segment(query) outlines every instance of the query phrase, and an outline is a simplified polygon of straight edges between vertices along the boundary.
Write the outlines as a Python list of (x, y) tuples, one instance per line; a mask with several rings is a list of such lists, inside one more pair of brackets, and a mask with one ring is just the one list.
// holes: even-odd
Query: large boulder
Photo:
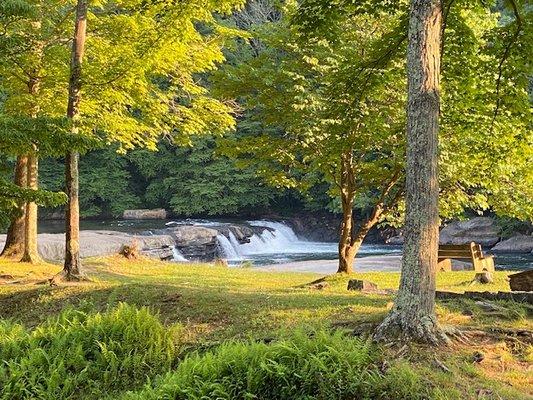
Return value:
[(440, 232), (439, 244), (449, 244), (456, 245), (474, 242), (482, 245), (483, 246), (492, 246), (499, 242), (500, 238), (499, 234), (499, 230), (495, 222), (491, 218), (485, 217), (477, 217), (469, 220), (453, 222), (443, 228)]
[(385, 243), (391, 245), (403, 245), (404, 241), (404, 237), (403, 234), (400, 233), (400, 234), (391, 237), (387, 239), (386, 239)]
[(218, 254), (218, 246), (217, 235), (220, 233), (215, 229), (208, 228), (200, 226), (182, 225), (168, 230), (174, 239), (176, 246), (183, 256), (191, 260), (210, 261), (216, 258)]
[(339, 240), (339, 232), (341, 221), (341, 216), (329, 213), (302, 213), (285, 219), (294, 231), (297, 236), (311, 241), (328, 242), (334, 242)]
[(134, 209), (132, 210), (125, 210), (123, 213), (123, 219), (133, 220), (154, 219), (167, 219), (167, 214), (166, 210), (162, 209)]
[(257, 233), (255, 229), (257, 229), (261, 232), (266, 228), (259, 228), (242, 225), (231, 224), (231, 225), (216, 227), (217, 231), (225, 236), (229, 239), (230, 232), (232, 233), (239, 243), (244, 244), (250, 242), (250, 238), (256, 233)]
[(533, 252), (533, 236), (529, 235), (520, 235), (520, 234), (507, 239), (502, 241), (498, 243), (491, 249), (492, 251), (507, 252), (511, 252), (526, 253)]
[[(174, 245), (174, 241), (172, 237), (168, 235), (140, 236), (131, 235), (126, 233), (113, 231), (104, 231), (82, 230), (80, 233), (80, 256), (83, 258), (116, 254), (120, 252), (122, 246), (136, 244), (143, 255), (161, 259), (171, 259), (173, 254), (172, 249)], [(65, 249), (65, 234), (50, 234), (46, 233), (38, 235), (38, 250), (41, 257), (46, 260), (51, 261), (60, 261), (64, 259)], [(0, 236), (0, 247), (5, 241), (5, 235)]]

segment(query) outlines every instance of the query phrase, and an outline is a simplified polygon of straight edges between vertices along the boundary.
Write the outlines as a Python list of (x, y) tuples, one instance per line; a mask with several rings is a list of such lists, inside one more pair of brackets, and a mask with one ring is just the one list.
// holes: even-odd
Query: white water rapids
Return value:
[[(329, 242), (315, 242), (303, 240), (297, 237), (293, 229), (284, 223), (279, 222), (260, 220), (262, 221), (246, 221), (250, 226), (266, 228), (259, 234), (255, 234), (249, 238), (249, 243), (240, 243), (232, 232), (228, 234), (229, 238), (221, 234), (217, 236), (219, 249), (225, 259), (231, 264), (236, 264), (245, 261), (250, 261), (258, 264), (281, 263), (290, 261), (320, 259), (333, 259), (337, 257), (337, 243)], [(361, 255), (390, 253), (392, 249), (376, 245), (364, 245), (360, 251)]]

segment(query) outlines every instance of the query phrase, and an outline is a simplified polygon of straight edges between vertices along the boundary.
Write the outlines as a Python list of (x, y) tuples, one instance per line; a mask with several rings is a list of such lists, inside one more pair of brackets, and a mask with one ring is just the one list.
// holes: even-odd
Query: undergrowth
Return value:
[(100, 398), (105, 395), (144, 384), (146, 379), (168, 371), (172, 366), (179, 348), (180, 330), (178, 326), (168, 328), (162, 325), (159, 319), (144, 308), (138, 308), (122, 304), (106, 313), (88, 314), (73, 310), (67, 310), (30, 331), (19, 325), (0, 320), (0, 371), (0, 399), (61, 399)]
[(317, 331), (310, 334), (299, 330), (287, 338), (269, 344), (260, 342), (231, 342), (223, 345), (211, 352), (189, 356), (174, 371), (169, 373), (154, 384), (141, 391), (127, 393), (120, 400), (173, 399), (177, 400), (224, 399), (230, 400), (261, 399), (291, 400), (374, 399), (422, 399), (435, 398), (436, 393), (406, 364), (398, 364), (388, 367), (382, 362), (375, 346), (360, 339), (350, 337), (338, 332)]

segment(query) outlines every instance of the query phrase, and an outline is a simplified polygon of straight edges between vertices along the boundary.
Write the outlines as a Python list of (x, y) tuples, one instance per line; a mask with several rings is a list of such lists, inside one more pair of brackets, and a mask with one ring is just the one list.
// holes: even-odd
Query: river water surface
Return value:
[[(278, 264), (312, 260), (333, 260), (337, 258), (337, 243), (331, 242), (319, 242), (309, 241), (297, 236), (290, 226), (281, 222), (261, 220), (250, 221), (236, 220), (215, 220), (185, 219), (183, 220), (87, 220), (81, 221), (81, 229), (122, 231), (134, 234), (143, 233), (153, 230), (168, 228), (177, 225), (195, 225), (215, 228), (221, 226), (235, 224), (267, 228), (260, 234), (256, 234), (250, 238), (250, 243), (240, 244), (231, 232), (229, 238), (221, 234), (217, 236), (219, 249), (230, 264), (236, 265), (249, 261), (258, 266), (273, 264)], [(500, 253), (495, 256), (496, 269), (515, 269), (520, 270), (533, 268), (533, 254)], [(385, 255), (401, 255), (401, 246), (396, 246), (380, 244), (363, 244), (357, 256), (362, 257)], [(41, 221), (39, 231), (43, 233), (55, 233), (64, 232), (64, 221)], [(184, 260), (177, 251), (174, 256), (178, 262)]]

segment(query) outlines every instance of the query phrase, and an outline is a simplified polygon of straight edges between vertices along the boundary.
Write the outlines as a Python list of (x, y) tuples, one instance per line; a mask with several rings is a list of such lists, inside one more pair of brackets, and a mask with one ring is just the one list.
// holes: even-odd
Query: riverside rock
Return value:
[[(172, 237), (168, 235), (161, 235), (145, 236), (133, 235), (122, 232), (111, 231), (83, 230), (80, 233), (80, 254), (82, 258), (118, 254), (124, 245), (131, 245), (135, 243), (138, 247), (141, 255), (162, 259), (171, 259), (173, 254), (172, 249), (174, 245), (174, 241)], [(51, 261), (60, 261), (64, 259), (65, 247), (65, 234), (38, 234), (38, 250), (41, 257), (46, 260)], [(0, 248), (5, 241), (5, 235), (0, 235)]]
[(483, 246), (492, 246), (499, 242), (500, 238), (499, 234), (499, 230), (495, 222), (491, 218), (485, 217), (478, 217), (464, 221), (456, 221), (449, 224), (440, 230), (440, 235), (439, 244), (445, 244), (458, 245), (473, 242), (480, 244)]
[(131, 210), (125, 210), (123, 213), (123, 218), (126, 219), (131, 220), (154, 219), (167, 219), (167, 214), (166, 210), (162, 209), (133, 209)]
[(214, 260), (218, 255), (218, 242), (217, 240), (218, 230), (201, 226), (185, 225), (181, 225), (168, 230), (169, 234), (174, 238), (176, 246), (184, 257), (190, 260), (209, 261)]
[(517, 235), (502, 241), (496, 244), (491, 250), (495, 251), (504, 252), (511, 252), (526, 253), (533, 252), (533, 236), (529, 235)]
[[(234, 236), (238, 242), (242, 244), (250, 242), (250, 238), (257, 232), (251, 226), (239, 225), (235, 224), (233, 225), (217, 227), (217, 231), (225, 236), (229, 239), (230, 235), (230, 231)], [(261, 233), (265, 228), (258, 229), (258, 233)]]

